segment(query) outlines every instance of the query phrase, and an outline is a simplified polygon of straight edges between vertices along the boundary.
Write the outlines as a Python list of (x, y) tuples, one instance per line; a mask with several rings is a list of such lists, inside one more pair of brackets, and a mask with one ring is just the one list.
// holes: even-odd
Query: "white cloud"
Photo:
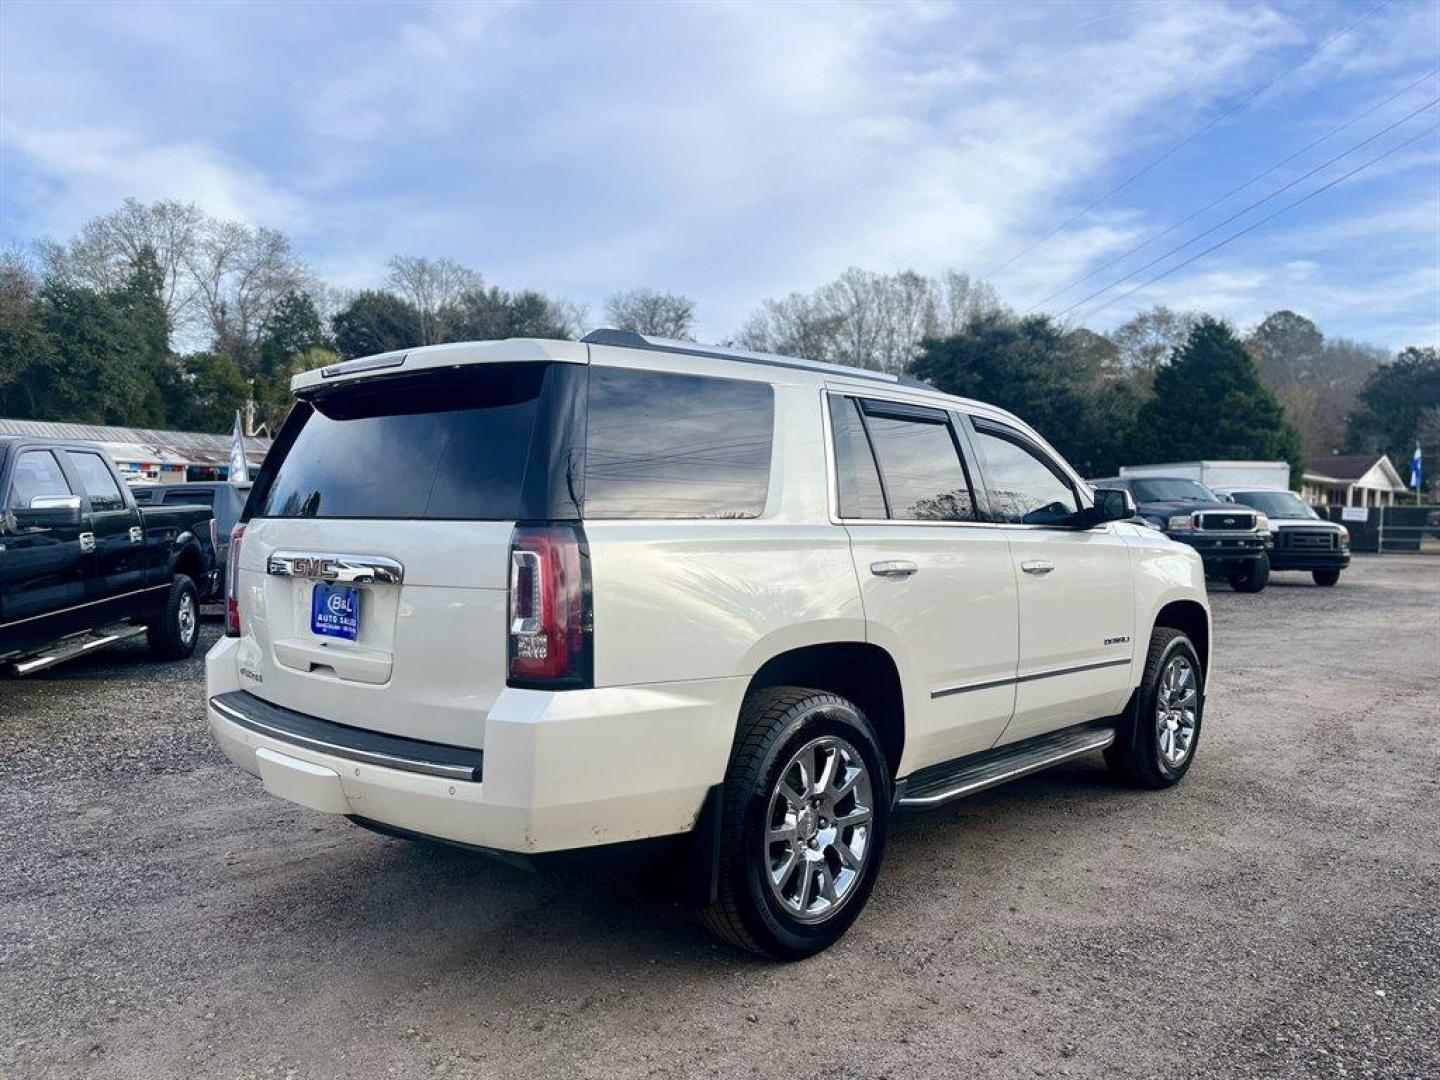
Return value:
[(18, 156), (26, 167), (47, 177), (45, 218), (53, 230), (62, 234), (76, 228), (88, 218), (118, 206), (127, 196), (149, 201), (167, 198), (193, 201), (214, 215), (289, 229), (300, 221), (300, 203), (294, 196), (278, 188), (260, 171), (229, 159), (216, 148), (200, 140), (151, 141), (124, 130), (91, 127), (49, 128), (28, 127), (8, 118), (0, 142), (0, 153)]

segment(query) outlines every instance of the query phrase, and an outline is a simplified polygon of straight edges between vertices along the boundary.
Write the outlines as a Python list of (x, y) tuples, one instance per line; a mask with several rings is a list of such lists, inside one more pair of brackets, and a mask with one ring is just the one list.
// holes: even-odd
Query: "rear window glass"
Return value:
[(646, 371), (592, 367), (588, 395), (584, 510), (586, 518), (751, 518), (763, 513), (768, 489), (773, 431), (773, 389), (766, 383)]
[(257, 499), (252, 517), (509, 520), (517, 516), (528, 453), (547, 364), (493, 364), (395, 379), (380, 378), (328, 393), (296, 407), (279, 438), (280, 462)]
[(174, 491), (164, 492), (161, 499), (162, 504), (169, 505), (181, 504), (213, 506), (215, 499), (214, 491), (208, 490), (199, 490), (197, 491)]

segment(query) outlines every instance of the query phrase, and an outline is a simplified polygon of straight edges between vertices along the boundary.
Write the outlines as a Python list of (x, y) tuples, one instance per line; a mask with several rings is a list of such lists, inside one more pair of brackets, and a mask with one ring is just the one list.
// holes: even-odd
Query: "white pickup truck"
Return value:
[(1135, 523), (1128, 493), (1095, 494), (1039, 434), (1008, 412), (876, 372), (599, 331), (580, 342), (517, 340), (438, 346), (356, 360), (295, 377), (296, 405), (269, 454), (231, 544), (227, 635), (207, 655), (207, 717), (223, 751), (279, 797), (395, 835), (433, 838), (535, 862), (641, 852), (671, 859), (710, 927), (735, 944), (782, 959), (811, 955), (837, 939), (861, 912), (879, 871), (892, 811), (935, 806), (1051, 765), (1100, 752), (1119, 775), (1149, 789), (1172, 786), (1193, 764), (1213, 646), (1202, 565), (1194, 550)]

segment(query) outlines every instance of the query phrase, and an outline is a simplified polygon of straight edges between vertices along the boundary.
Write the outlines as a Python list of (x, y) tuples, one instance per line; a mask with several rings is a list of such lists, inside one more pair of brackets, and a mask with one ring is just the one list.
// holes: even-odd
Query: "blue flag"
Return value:
[(1421, 447), (1417, 444), (1412, 460), (1412, 472), (1410, 484), (1413, 490), (1418, 492), (1421, 488), (1423, 479), (1422, 462), (1422, 452)]

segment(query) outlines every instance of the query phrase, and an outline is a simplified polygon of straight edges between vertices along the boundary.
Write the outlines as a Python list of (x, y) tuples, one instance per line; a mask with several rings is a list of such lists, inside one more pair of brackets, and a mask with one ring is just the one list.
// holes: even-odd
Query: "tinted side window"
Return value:
[(1074, 489), (1039, 452), (1017, 438), (1013, 439), (984, 428), (976, 427), (976, 446), (984, 457), (991, 512), (996, 521), (1029, 524), (1056, 524), (1078, 511), (1079, 505)]
[(888, 516), (875, 460), (864, 430), (857, 403), (853, 399), (831, 396), (829, 400), (832, 424), (840, 517), (851, 519), (883, 519)]
[(768, 490), (774, 422), (773, 389), (765, 383), (635, 370), (597, 367), (591, 369), (588, 395), (584, 511), (586, 518), (751, 518), (763, 512)]
[(67, 451), (68, 457), (89, 497), (92, 510), (101, 512), (125, 509), (125, 501), (116, 481), (105, 462), (96, 454), (85, 452)]
[(974, 506), (970, 488), (948, 422), (943, 418), (933, 422), (880, 415), (865, 415), (865, 423), (878, 458), (891, 518), (903, 520), (929, 520), (962, 521), (974, 519)]
[(50, 451), (29, 451), (21, 454), (16, 463), (11, 486), (11, 494), (8, 504), (11, 509), (29, 509), (32, 499), (39, 497), (67, 497), (73, 494), (64, 475)]

